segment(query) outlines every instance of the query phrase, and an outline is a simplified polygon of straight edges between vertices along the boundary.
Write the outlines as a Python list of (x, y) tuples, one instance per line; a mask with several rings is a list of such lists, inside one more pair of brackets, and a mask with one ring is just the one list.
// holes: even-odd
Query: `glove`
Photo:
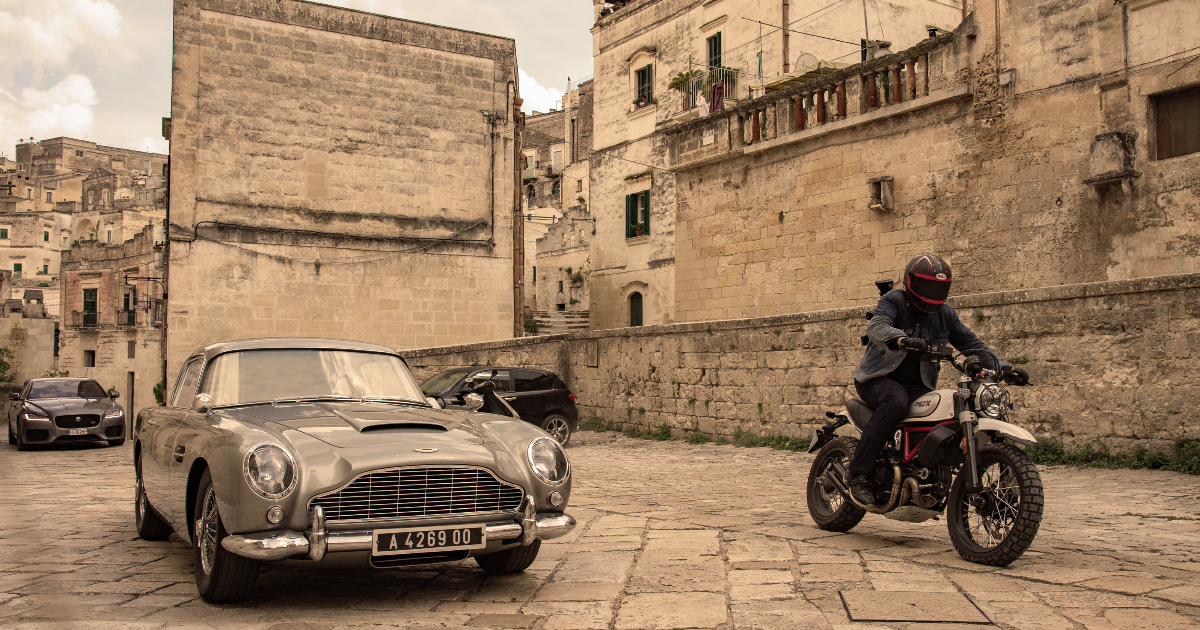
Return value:
[(914, 350), (920, 352), (924, 352), (928, 351), (928, 345), (923, 339), (910, 337), (906, 337), (900, 341), (900, 346), (907, 350)]
[(1019, 386), (1025, 386), (1029, 384), (1029, 377), (1027, 372), (1021, 368), (1015, 368), (1013, 371), (1013, 384)]

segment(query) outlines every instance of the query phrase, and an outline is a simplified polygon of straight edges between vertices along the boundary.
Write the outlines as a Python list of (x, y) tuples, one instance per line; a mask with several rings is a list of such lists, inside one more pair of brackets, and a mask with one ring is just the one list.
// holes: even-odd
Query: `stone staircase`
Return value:
[(531, 311), (532, 318), (542, 324), (536, 336), (542, 336), (575, 333), (589, 330), (590, 311)]

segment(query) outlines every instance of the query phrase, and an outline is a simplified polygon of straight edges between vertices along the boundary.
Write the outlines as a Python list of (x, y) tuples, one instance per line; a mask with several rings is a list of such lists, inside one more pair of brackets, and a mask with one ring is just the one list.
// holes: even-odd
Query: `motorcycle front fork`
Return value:
[(967, 460), (967, 472), (970, 476), (968, 480), (970, 483), (968, 495), (968, 502), (974, 506), (979, 507), (982, 492), (981, 473), (979, 466), (978, 447), (975, 435), (975, 430), (977, 423), (977, 417), (973, 412), (964, 411), (959, 414), (959, 419), (962, 426)]

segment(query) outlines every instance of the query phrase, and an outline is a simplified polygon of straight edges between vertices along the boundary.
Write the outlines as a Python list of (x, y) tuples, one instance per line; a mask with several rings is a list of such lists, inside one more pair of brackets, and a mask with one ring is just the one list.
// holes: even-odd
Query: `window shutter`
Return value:
[(647, 93), (647, 103), (654, 103), (654, 85), (653, 64), (648, 64), (645, 69), (647, 80), (646, 95)]
[(650, 191), (646, 190), (640, 194), (642, 198), (642, 206), (644, 210), (644, 234), (649, 235), (651, 227), (650, 224), (651, 223), (650, 219), (651, 215), (650, 208)]

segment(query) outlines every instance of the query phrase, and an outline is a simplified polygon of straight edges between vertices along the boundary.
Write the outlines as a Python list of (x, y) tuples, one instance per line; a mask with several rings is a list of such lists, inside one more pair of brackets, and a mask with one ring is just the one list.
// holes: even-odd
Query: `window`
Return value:
[(106, 242), (111, 244), (112, 240), (112, 230), (110, 230), (112, 229), (106, 230)]
[(644, 106), (653, 103), (653, 65), (651, 64), (636, 71), (636, 99), (640, 106)]
[(60, 329), (56, 327), (54, 331), (53, 351), (53, 355), (55, 358), (59, 357), (60, 339)]
[(537, 270), (536, 266), (532, 266), (532, 271), (533, 283), (536, 284), (537, 280)]
[(136, 340), (128, 340), (127, 343), (127, 358), (134, 359), (136, 354)]
[(706, 39), (707, 47), (707, 61), (710, 68), (722, 66), (722, 47), (721, 34), (719, 32)]
[(42, 267), (42, 274), (44, 275), (48, 275), (48, 264), (44, 264)]
[(48, 191), (46, 193), (46, 203), (52, 203), (52, 192)]
[(190, 405), (192, 399), (195, 394), (197, 385), (199, 378), (202, 365), (202, 360), (198, 358), (188, 363), (184, 368), (180, 375), (175, 392), (172, 398), (171, 405), (177, 407)]
[(552, 185), (551, 192), (552, 196), (558, 196), (560, 193), (560, 181), (554, 181)]
[(90, 205), (94, 204), (94, 190), (89, 190), (87, 194), (87, 203)]
[(507, 370), (500, 371), (492, 370), (487, 370), (475, 373), (470, 377), (478, 382), (491, 381), (496, 384), (496, 392), (503, 392), (512, 391), (510, 384), (510, 376)]
[(547, 373), (528, 370), (515, 370), (516, 388), (516, 392), (537, 391), (547, 391), (554, 389), (552, 377)]
[(83, 289), (83, 312), (88, 313), (93, 313), (97, 312), (97, 295), (98, 289), (94, 288), (90, 288), (88, 289)]
[(581, 178), (580, 180), (576, 180), (576, 192), (582, 192), (583, 188), (583, 182)]
[(13, 278), (17, 278), (21, 277), (22, 269), (22, 263), (13, 263)]
[(101, 205), (108, 205), (108, 189), (104, 188), (101, 192)]
[(8, 239), (9, 237), (8, 233), (9, 229), (7, 228), (0, 228), (0, 239)]
[(559, 282), (558, 280), (558, 292), (561, 293), (564, 291), (564, 282), (560, 280)]
[(80, 158), (84, 157), (84, 152), (81, 150), (75, 150), (75, 156)]
[(1196, 116), (1200, 108), (1200, 86), (1191, 89), (1155, 97), (1154, 102), (1156, 133), (1157, 159), (1162, 160), (1200, 152), (1200, 117)]
[(45, 242), (49, 242), (49, 238), (50, 234), (49, 231), (44, 231), (43, 234), (43, 241)]
[(83, 359), (84, 367), (96, 367), (96, 350), (85, 350)]
[(526, 190), (526, 198), (528, 207), (533, 207), (535, 201), (536, 195), (536, 191), (534, 185), (530, 183)]
[(645, 235), (650, 233), (649, 210), (649, 190), (637, 193), (626, 195), (626, 238), (633, 238)]
[(32, 199), (32, 188), (27, 188), (27, 199)]
[(631, 327), (643, 326), (643, 296), (640, 292), (635, 292), (630, 295), (629, 301), (630, 323)]
[(555, 149), (552, 153), (552, 165), (554, 169), (558, 170), (562, 168), (563, 155), (563, 151)]
[(62, 236), (62, 247), (65, 248), (67, 247), (67, 238), (66, 236)]

